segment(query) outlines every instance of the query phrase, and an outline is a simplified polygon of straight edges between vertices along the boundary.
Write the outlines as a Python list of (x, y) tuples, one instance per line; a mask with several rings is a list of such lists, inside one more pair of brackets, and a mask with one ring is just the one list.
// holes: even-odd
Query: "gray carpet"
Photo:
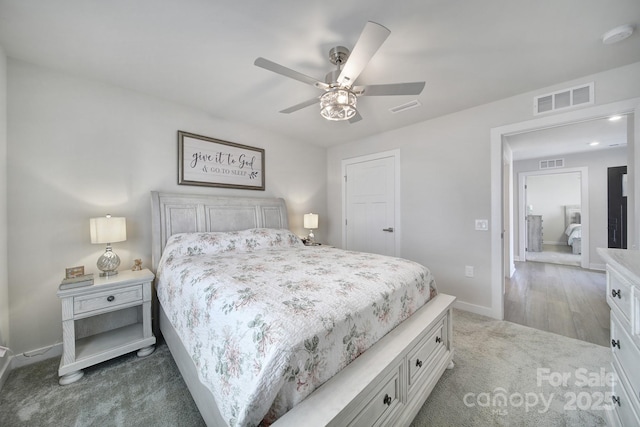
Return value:
[[(605, 426), (604, 410), (597, 409), (597, 399), (609, 389), (597, 382), (601, 367), (610, 372), (610, 349), (503, 321), (497, 321), (465, 312), (454, 311), (455, 370), (447, 370), (413, 423), (413, 427), (432, 426)], [(152, 355), (140, 360), (133, 353), (85, 370), (85, 375), (79, 382), (63, 387), (57, 384), (58, 359), (54, 359), (13, 370), (0, 393), (0, 423), (3, 427), (24, 426), (200, 426), (204, 424), (165, 345), (160, 345)], [(564, 385), (553, 387), (544, 378), (538, 386), (537, 368), (548, 368), (552, 378), (558, 375), (569, 375)], [(579, 373), (592, 374), (592, 386), (580, 386)], [(500, 406), (500, 396), (506, 397), (506, 405)], [(573, 403), (571, 396), (579, 397)]]

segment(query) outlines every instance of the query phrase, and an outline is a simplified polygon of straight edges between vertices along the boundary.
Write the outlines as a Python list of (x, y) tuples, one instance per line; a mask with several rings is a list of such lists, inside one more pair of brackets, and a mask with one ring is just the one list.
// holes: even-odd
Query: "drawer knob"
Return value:
[(416, 362), (416, 366), (420, 368), (422, 367), (423, 363), (421, 360), (417, 359)]
[(621, 299), (621, 290), (618, 290), (612, 289), (612, 297), (619, 297), (617, 298)]
[(108, 296), (107, 299), (108, 302), (111, 302), (115, 300), (115, 298), (112, 294), (111, 296)]
[(442, 339), (441, 338), (437, 336), (436, 339), (436, 343), (441, 343), (442, 341)]
[(383, 402), (385, 404), (388, 406), (390, 406), (392, 402), (392, 398), (387, 394), (386, 393)]
[(619, 350), (620, 348), (620, 340), (618, 340), (612, 339), (611, 342), (613, 348), (618, 347)]
[(620, 397), (615, 396), (611, 396), (613, 397), (611, 398), (613, 403), (618, 404), (616, 405), (621, 406)]

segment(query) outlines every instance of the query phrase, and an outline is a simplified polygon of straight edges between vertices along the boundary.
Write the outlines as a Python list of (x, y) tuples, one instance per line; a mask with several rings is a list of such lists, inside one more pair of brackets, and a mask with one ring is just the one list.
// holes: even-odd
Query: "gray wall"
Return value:
[[(215, 118), (204, 112), (108, 85), (80, 79), (10, 59), (8, 67), (8, 161), (9, 251), (10, 340), (17, 353), (41, 348), (61, 342), (61, 307), (55, 291), (67, 267), (84, 265), (87, 272), (97, 272), (96, 260), (104, 250), (103, 245), (90, 245), (89, 218), (109, 213), (127, 218), (127, 241), (112, 245), (122, 260), (121, 269), (130, 268), (133, 259), (142, 258), (145, 268), (151, 265), (150, 191), (188, 192), (237, 196), (283, 197), (288, 205), (291, 229), (299, 235), (307, 235), (302, 226), (303, 214), (311, 211), (319, 213), (321, 221), (326, 218), (326, 149), (304, 144), (237, 123)], [(177, 185), (177, 130), (186, 131), (265, 149), (266, 169), (266, 191), (237, 190)], [(320, 228), (317, 238), (325, 239)]]
[[(7, 113), (6, 109), (7, 103), (7, 61), (5, 53), (0, 45), (0, 289), (0, 345), (9, 347), (9, 294), (7, 264), (7, 233), (8, 229), (7, 214)], [(9, 355), (7, 354), (2, 358), (0, 358), (0, 374), (8, 363)], [(2, 384), (2, 380), (0, 377), (0, 388)]]

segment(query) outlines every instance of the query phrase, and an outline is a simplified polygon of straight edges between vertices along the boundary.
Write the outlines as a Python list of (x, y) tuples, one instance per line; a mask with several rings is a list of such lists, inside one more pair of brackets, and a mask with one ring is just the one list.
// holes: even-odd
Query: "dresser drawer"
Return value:
[(637, 402), (640, 402), (640, 351), (631, 338), (623, 326), (623, 324), (613, 311), (611, 313), (611, 345), (614, 357), (622, 368), (618, 369), (618, 377), (624, 377), (628, 384), (629, 393), (633, 395), (633, 399)]
[(348, 425), (352, 427), (381, 425), (392, 410), (399, 405), (401, 405), (400, 398), (400, 378), (402, 367), (399, 366), (386, 376), (379, 387), (373, 393), (366, 405)]
[(638, 415), (637, 410), (634, 406), (623, 381), (622, 382), (619, 378), (614, 384), (612, 388), (612, 407), (619, 420), (622, 427), (633, 426), (638, 425), (638, 419), (640, 419)]
[(613, 308), (619, 309), (625, 317), (623, 320), (629, 323), (631, 322), (632, 287), (630, 283), (607, 265), (607, 303)]
[(408, 359), (408, 375), (410, 388), (416, 383), (421, 376), (432, 370), (434, 364), (440, 360), (440, 356), (447, 350), (447, 332), (446, 315), (427, 334), (414, 348), (409, 354)]
[(142, 301), (143, 297), (142, 285), (135, 285), (114, 290), (110, 290), (74, 297), (74, 315), (77, 315), (94, 311), (111, 308), (121, 305), (133, 303)]

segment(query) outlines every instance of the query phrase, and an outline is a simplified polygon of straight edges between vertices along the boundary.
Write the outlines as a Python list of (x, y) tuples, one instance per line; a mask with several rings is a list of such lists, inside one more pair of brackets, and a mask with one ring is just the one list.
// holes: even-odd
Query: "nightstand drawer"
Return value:
[(115, 290), (108, 290), (93, 294), (80, 296), (74, 298), (74, 315), (76, 315), (130, 303), (141, 302), (143, 297), (142, 285), (135, 285)]

